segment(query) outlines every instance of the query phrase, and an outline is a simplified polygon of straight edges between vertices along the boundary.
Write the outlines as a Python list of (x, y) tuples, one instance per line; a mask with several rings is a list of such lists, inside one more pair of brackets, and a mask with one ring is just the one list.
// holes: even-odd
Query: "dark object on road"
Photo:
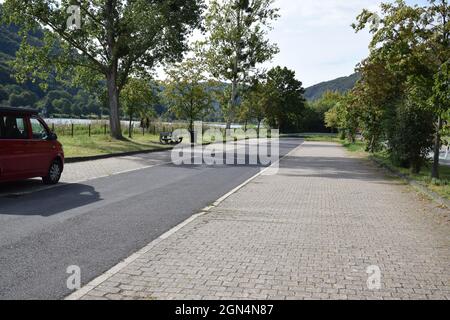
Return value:
[(165, 145), (169, 144), (171, 145), (175, 145), (181, 143), (183, 139), (182, 137), (177, 137), (172, 134), (174, 133), (168, 132), (161, 132), (160, 135), (160, 143)]
[(26, 179), (36, 177), (42, 177), (44, 184), (54, 184), (58, 183), (62, 173), (64, 164), (64, 155), (62, 146), (57, 140), (56, 134), (52, 132), (42, 118), (39, 117), (36, 110), (17, 108), (0, 108), (0, 182)]

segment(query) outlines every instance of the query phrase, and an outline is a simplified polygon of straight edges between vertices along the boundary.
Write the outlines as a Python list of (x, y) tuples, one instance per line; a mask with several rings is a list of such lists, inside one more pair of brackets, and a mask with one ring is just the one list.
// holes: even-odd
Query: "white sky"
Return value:
[[(362, 9), (366, 8), (378, 11), (380, 1), (376, 0), (277, 0), (274, 5), (280, 8), (281, 17), (274, 25), (274, 29), (270, 34), (270, 40), (278, 44), (280, 51), (271, 64), (285, 66), (296, 71), (297, 78), (303, 82), (305, 87), (324, 81), (352, 74), (357, 63), (368, 55), (368, 46), (370, 39), (368, 32), (355, 33), (351, 26)], [(424, 4), (426, 0), (406, 0), (410, 4)]]

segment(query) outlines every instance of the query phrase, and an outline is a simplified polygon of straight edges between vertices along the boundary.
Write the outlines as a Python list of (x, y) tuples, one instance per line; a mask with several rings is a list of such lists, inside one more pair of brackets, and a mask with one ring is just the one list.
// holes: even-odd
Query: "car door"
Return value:
[(28, 125), (28, 117), (21, 115), (16, 115), (9, 113), (0, 114), (1, 131), (0, 136), (0, 172), (1, 170), (0, 179), (3, 180), (8, 180), (26, 178), (32, 173), (31, 159), (28, 147), (30, 143)]
[(37, 175), (41, 176), (46, 174), (54, 157), (55, 149), (54, 141), (48, 140), (49, 133), (48, 129), (39, 118), (35, 117), (31, 117), (30, 119), (31, 139), (30, 146), (29, 146), (33, 162), (32, 166), (33, 170)]

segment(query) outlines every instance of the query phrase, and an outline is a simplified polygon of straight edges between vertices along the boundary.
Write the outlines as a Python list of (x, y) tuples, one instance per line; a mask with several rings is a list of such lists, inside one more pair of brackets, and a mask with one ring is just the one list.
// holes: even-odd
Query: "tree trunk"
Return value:
[(233, 121), (236, 107), (237, 95), (237, 85), (238, 87), (237, 81), (235, 78), (232, 82), (232, 92), (230, 102), (230, 107), (229, 107), (227, 120), (226, 129), (231, 129), (231, 125)]
[(129, 135), (128, 133), (129, 138), (132, 138), (132, 113), (130, 113), (129, 116)]
[(190, 140), (191, 144), (194, 144), (196, 142), (195, 139), (194, 125), (193, 121), (194, 122), (192, 118), (190, 120), (189, 128), (190, 136)]
[(441, 136), (442, 122), (442, 118), (439, 114), (438, 118), (434, 144), (434, 156), (432, 170), (432, 178), (434, 178), (439, 179), (440, 175), (439, 174), (439, 162), (441, 143)]
[(239, 36), (236, 42), (235, 53), (236, 55), (234, 61), (233, 70), (232, 91), (230, 104), (229, 113), (227, 121), (226, 129), (231, 129), (231, 124), (234, 120), (237, 102), (238, 90), (239, 65), (241, 54), (241, 17), (242, 11), (241, 13), (241, 9), (238, 4), (236, 7), (237, 23), (237, 28)]
[(113, 138), (118, 139), (123, 139), (119, 115), (119, 92), (117, 86), (117, 68), (112, 68), (107, 75), (108, 98), (110, 111), (110, 118), (109, 116), (110, 124), (110, 133)]
[(369, 149), (370, 153), (374, 153), (375, 151), (375, 144), (376, 138), (375, 140), (375, 135), (372, 135)]
[(259, 138), (260, 132), (260, 128), (261, 122), (258, 118), (257, 133), (257, 138)]

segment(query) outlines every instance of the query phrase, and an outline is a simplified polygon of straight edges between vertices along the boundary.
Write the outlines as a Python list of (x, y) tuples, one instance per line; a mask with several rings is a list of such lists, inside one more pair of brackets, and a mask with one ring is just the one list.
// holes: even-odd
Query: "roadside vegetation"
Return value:
[[(292, 70), (280, 66), (267, 70), (262, 66), (279, 52), (277, 45), (269, 41), (268, 34), (280, 14), (274, 0), (210, 0), (172, 0), (151, 2), (145, 1), (79, 2), (83, 23), (80, 29), (70, 26), (64, 27), (61, 22), (67, 21), (67, 9), (71, 2), (63, 2), (58, 6), (53, 6), (53, 1), (43, 0), (31, 2), (23, 0), (7, 0), (0, 6), (1, 20), (10, 34), (16, 32), (21, 41), (10, 50), (16, 58), (9, 62), (11, 74), (19, 86), (35, 82), (43, 92), (48, 91), (47, 99), (31, 99), (16, 99), (14, 106), (38, 108), (43, 116), (61, 115), (94, 118), (107, 116), (109, 123), (108, 135), (122, 141), (124, 135), (120, 120), (128, 120), (128, 132), (133, 121), (139, 121), (144, 129), (153, 121), (186, 121), (193, 137), (193, 121), (214, 121), (225, 122), (228, 129), (235, 122), (242, 122), (245, 128), (254, 124), (258, 129), (264, 124), (288, 132), (298, 132), (305, 107), (304, 89)], [(204, 31), (203, 39), (189, 44), (189, 36), (198, 28)], [(162, 67), (167, 75), (166, 79), (155, 79), (156, 67)], [(4, 90), (0, 100), (9, 105), (11, 92)], [(55, 82), (65, 86), (54, 86)]]
[[(128, 138), (116, 139), (112, 138), (109, 134), (109, 128), (107, 124), (100, 123), (93, 125), (80, 124), (74, 125), (57, 125), (51, 126), (58, 135), (58, 139), (63, 145), (66, 158), (75, 158), (140, 151), (146, 152), (170, 149), (173, 146), (160, 144), (160, 132), (173, 131), (179, 129), (184, 129), (189, 131), (190, 123), (152, 123), (147, 131), (137, 127), (131, 126), (131, 132), (128, 127), (122, 132), (123, 136)], [(249, 126), (249, 129), (254, 129), (254, 136), (248, 136), (241, 130), (236, 131), (233, 137), (226, 137), (225, 133), (225, 129), (213, 126), (204, 125), (202, 129), (204, 133), (212, 129), (217, 137), (206, 135), (202, 138), (202, 143), (205, 144), (216, 142), (220, 139), (239, 140), (256, 137), (257, 135), (256, 127)]]
[[(441, 175), (439, 156), (442, 145), (447, 142), (443, 138), (449, 129), (450, 91), (450, 8), (446, 0), (430, 1), (427, 6), (409, 6), (403, 1), (381, 4), (382, 19), (375, 13), (365, 10), (357, 17), (357, 21), (353, 26), (356, 32), (368, 29), (373, 36), (370, 46), (370, 55), (359, 64), (358, 68), (361, 78), (352, 90), (344, 94), (335, 93), (334, 104), (325, 114), (325, 125), (340, 132), (340, 137), (354, 143), (358, 132), (362, 134), (365, 144), (365, 150), (376, 156), (383, 155), (391, 164), (416, 177), (422, 177), (425, 171), (429, 173), (429, 180), (437, 185), (446, 183), (445, 177)], [(428, 168), (430, 155), (433, 156), (431, 169)]]
[[(387, 165), (412, 178), (421, 182), (442, 195), (448, 196), (449, 170), (447, 166), (441, 165), (439, 159), (442, 148), (449, 145), (450, 117), (450, 8), (447, 0), (430, 1), (424, 6), (408, 6), (404, 0), (381, 4), (382, 17), (371, 11), (363, 10), (353, 27), (357, 33), (367, 28), (372, 35), (369, 56), (356, 67), (360, 77), (353, 89), (346, 92), (329, 91), (308, 106), (315, 118), (321, 116), (325, 126), (337, 133), (337, 137), (330, 139), (342, 143), (352, 151), (363, 151)], [(310, 138), (320, 140), (330, 140), (328, 136)], [(362, 140), (358, 141), (358, 136), (362, 136)]]
[(63, 136), (59, 137), (59, 140), (63, 145), (66, 158), (85, 157), (119, 153), (139, 151), (160, 150), (166, 149), (169, 147), (159, 144), (159, 136), (153, 135), (141, 136), (137, 135), (132, 138), (125, 138), (121, 140), (114, 139), (109, 136), (99, 135), (91, 136), (84, 135), (75, 137), (67, 136)]
[[(305, 90), (293, 71), (280, 65), (268, 70), (262, 67), (279, 52), (277, 45), (269, 40), (268, 33), (280, 15), (275, 0), (196, 0), (79, 2), (83, 16), (83, 28), (75, 30), (60, 25), (67, 19), (67, 8), (71, 2), (63, 1), (60, 6), (54, 6), (52, 0), (5, 0), (0, 7), (1, 20), (9, 38), (15, 38), (16, 45), (8, 50), (8, 56), (16, 56), (7, 65), (17, 84), (38, 86), (42, 92), (47, 91), (46, 98), (16, 92), (13, 85), (0, 89), (0, 104), (6, 102), (14, 106), (38, 108), (42, 114), (59, 114), (106, 117), (107, 127), (84, 127), (54, 128), (64, 143), (69, 156), (100, 153), (156, 147), (159, 131), (171, 131), (175, 128), (151, 128), (155, 122), (183, 121), (193, 139), (193, 121), (222, 121), (229, 129), (232, 123), (241, 123), (244, 129), (267, 127), (279, 129), (281, 133), (309, 132), (335, 132), (338, 138), (349, 142), (348, 148), (356, 149), (358, 132), (363, 138), (362, 148), (374, 156), (383, 155), (392, 165), (418, 178), (429, 172), (429, 181), (437, 186), (446, 184), (446, 172), (439, 163), (439, 152), (450, 130), (450, 12), (448, 0), (428, 0), (428, 4), (411, 6), (402, 0), (381, 4), (381, 15), (364, 9), (353, 24), (355, 32), (369, 31), (372, 35), (369, 56), (358, 64), (355, 75), (341, 80), (345, 84), (337, 87), (330, 83), (322, 85), (335, 91), (327, 91), (320, 98), (316, 91), (309, 94), (315, 100), (305, 101)], [(188, 41), (192, 31), (200, 29), (204, 31), (203, 39), (193, 42)], [(166, 79), (155, 79), (156, 67), (163, 67)], [(434, 154), (431, 169), (428, 160)], [(133, 134), (141, 129), (144, 135)], [(121, 121), (128, 120), (125, 128)], [(140, 122), (139, 129), (133, 122)], [(71, 133), (78, 130), (84, 134)]]
[(371, 160), (376, 160), (377, 163), (381, 163), (385, 167), (393, 171), (401, 174), (414, 181), (418, 182), (432, 191), (447, 199), (450, 199), (450, 166), (440, 165), (440, 179), (431, 178), (432, 162), (426, 162), (421, 168), (420, 172), (412, 172), (410, 169), (402, 167), (393, 163), (388, 152), (385, 150), (378, 151), (372, 153), (367, 151), (367, 145), (364, 141), (356, 140), (352, 142), (347, 139), (341, 139), (336, 135), (311, 134), (302, 134), (301, 136), (306, 141), (329, 142), (339, 143), (347, 149), (350, 152), (358, 156)]

